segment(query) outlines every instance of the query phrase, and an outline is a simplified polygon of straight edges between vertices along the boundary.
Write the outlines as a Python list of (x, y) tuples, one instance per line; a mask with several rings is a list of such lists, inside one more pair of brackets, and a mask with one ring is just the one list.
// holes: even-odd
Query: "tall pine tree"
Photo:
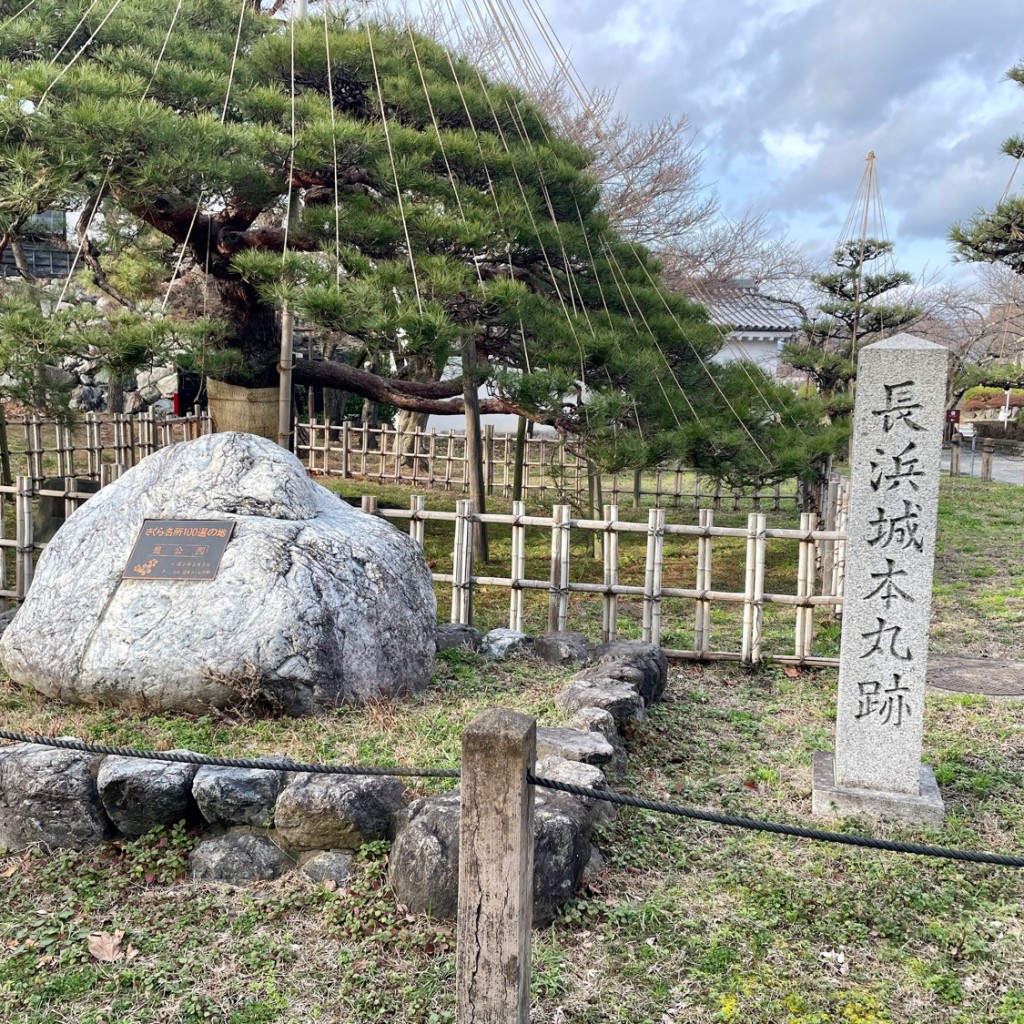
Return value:
[[(820, 424), (820, 408), (748, 370), (743, 374), (709, 363), (722, 340), (700, 307), (664, 291), (650, 255), (617, 236), (598, 207), (599, 189), (585, 171), (591, 155), (562, 138), (522, 92), (488, 78), (435, 43), (395, 26), (374, 25), (343, 15), (286, 25), (263, 11), (259, 0), (189, 0), (157, 10), (149, 0), (38, 0), (32, 5), (0, 0), (0, 242), (29, 212), (60, 208), (125, 214), (170, 240), (171, 247), (149, 246), (148, 257), (163, 261), (169, 315), (218, 317), (235, 358), (225, 378), (250, 387), (276, 384), (279, 310), (286, 305), (338, 344), (342, 359), (298, 362), (295, 382), (335, 388), (422, 414), (463, 412), (464, 381), (439, 379), (468, 345), (490, 394), (481, 411), (520, 414), (573, 435), (603, 467), (641, 466), (672, 456), (738, 481), (799, 474), (839, 439)], [(117, 278), (98, 230), (79, 220), (84, 259), (92, 276), (110, 294)], [(285, 228), (288, 206), (302, 212)]]

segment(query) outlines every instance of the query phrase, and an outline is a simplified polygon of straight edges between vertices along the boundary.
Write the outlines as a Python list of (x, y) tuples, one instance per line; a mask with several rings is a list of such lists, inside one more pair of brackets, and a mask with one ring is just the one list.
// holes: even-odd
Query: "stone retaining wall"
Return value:
[[(24, 744), (0, 749), (0, 848), (15, 850), (35, 845), (82, 848), (116, 838), (136, 838), (154, 827), (186, 820), (199, 826), (203, 835), (190, 857), (191, 876), (200, 881), (240, 884), (272, 879), (296, 867), (320, 883), (345, 879), (353, 852), (365, 843), (392, 837), (391, 880), (399, 899), (414, 911), (455, 916), (458, 872), (459, 797), (457, 792), (407, 802), (399, 780), (391, 777), (326, 775), (179, 764), (92, 754), (44, 746)], [(667, 662), (658, 647), (629, 641), (595, 647), (578, 634), (552, 634), (535, 640), (500, 629), (484, 636), (466, 627), (438, 628), (438, 647), (467, 646), (486, 658), (533, 657), (581, 668), (555, 700), (571, 716), (569, 728), (538, 727), (536, 775), (597, 789), (622, 776), (627, 763), (621, 734), (629, 722), (645, 718), (647, 706), (661, 695), (667, 679)], [(537, 788), (534, 922), (544, 924), (575, 891), (592, 856), (590, 840), (593, 822), (612, 813), (611, 805)]]

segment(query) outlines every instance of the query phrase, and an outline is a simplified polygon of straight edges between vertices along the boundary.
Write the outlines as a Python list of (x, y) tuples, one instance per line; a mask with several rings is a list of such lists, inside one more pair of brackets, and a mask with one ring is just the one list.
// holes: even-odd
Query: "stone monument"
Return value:
[(948, 356), (945, 348), (906, 333), (864, 347), (859, 358), (855, 412), (836, 728), (835, 753), (814, 755), (813, 813), (855, 815), (916, 822), (939, 823), (944, 809), (931, 769), (921, 763), (929, 623)]
[[(78, 509), (44, 549), (26, 600), (0, 640), (0, 659), (12, 680), (69, 703), (129, 704), (143, 708), (188, 710), (243, 705), (276, 713), (307, 714), (344, 703), (420, 690), (434, 669), (436, 607), (430, 570), (417, 543), (389, 523), (356, 510), (310, 479), (297, 459), (272, 442), (244, 433), (218, 433), (162, 450), (146, 458)], [(147, 558), (131, 556), (145, 540)], [(219, 544), (219, 563), (209, 556)]]

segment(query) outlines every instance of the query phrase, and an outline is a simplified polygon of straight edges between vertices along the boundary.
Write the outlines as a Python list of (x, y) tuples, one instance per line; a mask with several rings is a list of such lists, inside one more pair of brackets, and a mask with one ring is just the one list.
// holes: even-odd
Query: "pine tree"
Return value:
[[(148, 0), (95, 5), (82, 0), (0, 1), (0, 242), (30, 212), (53, 208), (126, 214), (173, 244), (148, 246), (147, 260), (163, 260), (167, 301), (134, 316), (218, 317), (235, 362), (224, 378), (248, 386), (275, 386), (279, 346), (278, 313), (284, 305), (360, 358), (298, 362), (295, 383), (335, 388), (412, 413), (462, 413), (464, 381), (440, 376), (469, 346), (490, 392), (480, 410), (521, 414), (572, 435), (603, 467), (642, 466), (666, 457), (688, 459), (709, 473), (761, 480), (801, 472), (839, 439), (820, 425), (820, 409), (748, 371), (744, 377), (709, 363), (722, 340), (699, 306), (665, 292), (650, 254), (616, 235), (599, 207), (600, 189), (585, 172), (591, 154), (564, 140), (528, 98), (410, 31), (339, 15), (287, 25), (262, 12), (260, 1), (188, 0), (157, 12)], [(110, 294), (128, 273), (110, 273), (101, 231), (80, 223), (83, 257), (96, 283)]]
[(896, 333), (919, 319), (924, 311), (919, 307), (896, 301), (885, 301), (894, 291), (912, 284), (911, 274), (889, 268), (872, 271), (872, 267), (882, 266), (892, 254), (892, 241), (869, 238), (847, 240), (834, 249), (832, 260), (835, 270), (810, 276), (810, 280), (822, 296), (817, 304), (818, 317), (802, 324), (805, 341), (785, 345), (782, 355), (784, 360), (796, 369), (808, 373), (820, 392), (829, 398), (830, 411), (837, 415), (849, 409), (848, 392), (856, 374), (857, 353), (862, 346), (881, 336)]

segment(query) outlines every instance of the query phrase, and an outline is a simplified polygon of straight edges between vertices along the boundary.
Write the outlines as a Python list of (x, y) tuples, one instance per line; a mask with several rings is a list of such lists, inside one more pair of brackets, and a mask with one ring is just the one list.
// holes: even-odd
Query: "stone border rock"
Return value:
[[(189, 858), (192, 877), (207, 882), (242, 884), (271, 879), (297, 868), (319, 883), (344, 879), (353, 851), (368, 842), (393, 837), (389, 874), (398, 899), (414, 911), (454, 918), (457, 901), (459, 809), (458, 791), (408, 802), (396, 777), (322, 775), (208, 766), (199, 767), (24, 744), (0, 749), (0, 848), (19, 850), (31, 846), (86, 848), (114, 838), (134, 838), (157, 826), (170, 826), (183, 819), (201, 828), (203, 835)], [(667, 661), (658, 647), (636, 641), (594, 646), (579, 634), (550, 634), (535, 640), (503, 630), (480, 638), (465, 630), (458, 644), (504, 660), (515, 647), (524, 656), (583, 666), (554, 701), (572, 715), (570, 727), (538, 727), (537, 775), (598, 790), (623, 775), (627, 761), (622, 732), (630, 722), (644, 719), (647, 706), (662, 694), (667, 680)], [(611, 805), (538, 788), (536, 795), (534, 922), (546, 924), (575, 892), (592, 857), (591, 830), (595, 822), (615, 816)]]

